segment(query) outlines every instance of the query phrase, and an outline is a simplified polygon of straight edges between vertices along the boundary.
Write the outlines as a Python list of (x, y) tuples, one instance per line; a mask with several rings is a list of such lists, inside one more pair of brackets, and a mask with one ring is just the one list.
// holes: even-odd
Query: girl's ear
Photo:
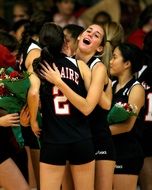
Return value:
[(103, 50), (103, 46), (99, 46), (97, 49), (97, 52), (101, 53)]
[(129, 68), (131, 66), (131, 62), (130, 61), (126, 61), (125, 64), (125, 68)]

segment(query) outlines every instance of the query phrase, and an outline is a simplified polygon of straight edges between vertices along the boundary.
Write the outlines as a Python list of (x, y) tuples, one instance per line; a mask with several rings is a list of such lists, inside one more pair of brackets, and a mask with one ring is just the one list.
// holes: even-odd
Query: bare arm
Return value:
[(33, 71), (33, 67), (32, 64), (34, 59), (39, 57), (41, 51), (38, 49), (33, 49), (35, 50), (31, 50), (26, 59), (26, 66), (29, 73), (33, 73), (30, 76), (30, 82), (31, 84), (28, 93), (27, 99), (30, 115), (30, 123), (33, 131), (36, 136), (39, 136), (41, 131), (38, 125), (37, 119), (37, 115), (39, 104), (39, 95), (40, 81), (39, 79)]
[[(47, 63), (47, 67), (43, 67), (42, 73), (44, 78), (50, 82), (55, 84), (69, 100), (72, 104), (84, 114), (86, 115), (90, 114), (97, 104), (99, 100), (99, 98), (103, 89), (103, 86), (105, 78), (106, 71), (104, 66), (102, 64), (98, 64), (97, 63), (96, 68), (93, 69), (92, 73), (90, 73), (90, 70), (85, 63), (81, 61), (81, 65), (80, 69), (83, 71), (81, 71), (84, 81), (86, 81), (88, 77), (88, 75), (91, 79), (91, 84), (89, 88), (88, 93), (86, 98), (84, 98), (77, 94), (61, 79), (60, 74), (57, 68), (54, 65), (54, 71)], [(87, 89), (89, 84), (84, 83), (86, 84), (86, 87)], [(83, 65), (83, 70), (82, 67), (82, 63)]]
[(109, 110), (111, 108), (112, 96), (112, 83), (110, 79), (109, 80), (108, 85), (105, 91), (102, 92), (99, 102), (99, 105), (104, 109)]
[(38, 109), (39, 105), (39, 95), (40, 81), (38, 77), (37, 77), (34, 73), (30, 75), (31, 86), (28, 92), (28, 98), (27, 96), (29, 110), (30, 114), (30, 122), (32, 129), (32, 130), (36, 136), (39, 136), (40, 135), (40, 131), (41, 131), (38, 125), (37, 118)]
[[(133, 104), (131, 105), (136, 105), (137, 107), (137, 114), (139, 113), (141, 108), (144, 104), (145, 94), (143, 87), (140, 85), (135, 85), (131, 90), (130, 95), (129, 93), (129, 98), (128, 103)], [(135, 123), (136, 119), (136, 117), (135, 116), (131, 116), (128, 120), (120, 124), (111, 125), (110, 128), (112, 135), (115, 135), (123, 133), (128, 132), (132, 129)], [(137, 95), (138, 93), (138, 97)]]

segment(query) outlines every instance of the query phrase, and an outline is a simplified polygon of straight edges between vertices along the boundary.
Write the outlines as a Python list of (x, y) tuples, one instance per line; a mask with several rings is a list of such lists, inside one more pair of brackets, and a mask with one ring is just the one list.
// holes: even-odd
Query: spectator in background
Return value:
[(120, 0), (99, 0), (98, 2), (91, 7), (89, 8), (85, 11), (82, 14), (80, 18), (84, 21), (85, 25), (88, 26), (92, 23), (93, 18), (97, 13), (101, 11), (105, 11), (110, 14), (110, 17), (111, 15), (113, 21), (118, 22), (120, 21), (121, 10), (120, 7)]
[(73, 0), (56, 0), (55, 3), (57, 10), (57, 11), (54, 15), (53, 20), (54, 22), (62, 27), (63, 27), (68, 24), (76, 24), (82, 26), (84, 26), (84, 24), (82, 20), (78, 18), (77, 19), (74, 15), (74, 7), (75, 5)]
[(24, 30), (24, 25), (28, 23), (29, 21), (30, 20), (22, 19), (20, 20), (15, 22), (13, 25), (10, 33), (14, 36), (15, 36), (18, 42), (20, 42), (22, 37), (22, 34)]
[(0, 44), (8, 48), (9, 51), (14, 54), (17, 52), (18, 44), (18, 42), (15, 37), (8, 33), (4, 31), (0, 31)]
[(136, 26), (137, 28), (137, 22), (142, 9), (140, 5), (140, 1), (142, 0), (120, 0), (120, 4), (121, 12), (120, 22), (124, 29), (125, 34), (125, 38), (126, 40), (128, 36), (135, 28)]
[(92, 23), (102, 25), (108, 23), (110, 23), (112, 20), (111, 15), (108, 13), (104, 11), (101, 11), (97, 13), (94, 17), (92, 21)]
[(20, 21), (18, 20), (25, 19), (29, 19), (31, 16), (33, 12), (32, 4), (27, 1), (19, 0), (14, 3), (12, 12), (13, 14), (13, 22)]
[(145, 37), (148, 32), (152, 31), (152, 4), (148, 6), (144, 9), (139, 18), (138, 28), (130, 34), (127, 40), (130, 43), (132, 43), (136, 45), (140, 48), (142, 49), (143, 47), (143, 42)]

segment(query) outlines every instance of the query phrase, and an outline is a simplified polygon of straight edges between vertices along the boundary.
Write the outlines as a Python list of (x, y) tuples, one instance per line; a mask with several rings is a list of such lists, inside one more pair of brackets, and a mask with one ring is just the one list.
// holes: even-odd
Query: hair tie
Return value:
[(111, 40), (107, 40), (105, 41), (111, 43)]

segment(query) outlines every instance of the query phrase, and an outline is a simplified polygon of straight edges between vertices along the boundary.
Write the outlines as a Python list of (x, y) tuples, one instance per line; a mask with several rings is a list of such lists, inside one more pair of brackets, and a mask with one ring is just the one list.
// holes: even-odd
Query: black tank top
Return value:
[[(110, 130), (108, 126), (107, 119), (108, 110), (102, 109), (101, 106), (97, 105), (93, 111), (89, 116), (89, 122), (91, 127), (91, 131), (93, 136), (97, 136), (102, 134), (103, 135), (108, 136), (110, 135), (111, 137), (111, 133)], [(100, 59), (95, 57), (92, 57), (88, 62), (87, 64), (91, 70), (92, 70), (92, 69), (96, 64), (100, 62), (102, 64)], [(108, 86), (106, 85), (105, 84), (104, 89)]]
[(26, 71), (27, 69), (25, 65), (25, 62), (28, 54), (31, 50), (36, 49), (41, 49), (39, 44), (37, 43), (39, 42), (37, 42), (32, 39), (30, 39), (28, 44), (25, 46), (24, 50), (21, 54), (19, 58), (19, 60), (17, 60), (19, 63), (19, 69), (22, 71)]
[(146, 66), (144, 71), (141, 74), (138, 80), (140, 81), (145, 90), (145, 103), (144, 120), (144, 128), (147, 129), (151, 129), (152, 131), (152, 66)]
[[(140, 112), (132, 129), (130, 132), (122, 133), (123, 134), (114, 135), (113, 138), (116, 150), (116, 154), (118, 159), (124, 159), (135, 157), (143, 156), (143, 151), (140, 142), (141, 136), (142, 138), (143, 122), (143, 108), (141, 108)], [(114, 82), (113, 87), (113, 98), (112, 105), (113, 105), (118, 102), (120, 102), (124, 103), (128, 102), (128, 98), (130, 91), (135, 85), (140, 84), (140, 83), (133, 78), (122, 88), (117, 92), (115, 94), (117, 83), (118, 82)]]
[[(75, 142), (90, 138), (91, 134), (87, 117), (82, 114), (79, 110), (75, 108), (61, 92), (57, 87), (50, 83), (44, 82), (46, 83), (42, 83), (40, 90), (40, 95), (42, 107), (43, 126), (42, 133), (42, 138), (44, 142), (51, 143), (60, 143), (62, 144)], [(81, 96), (86, 97), (86, 92), (83, 79), (82, 79), (76, 59), (66, 57), (60, 54), (60, 57), (56, 58), (55, 62), (61, 74), (63, 81), (72, 89)]]

